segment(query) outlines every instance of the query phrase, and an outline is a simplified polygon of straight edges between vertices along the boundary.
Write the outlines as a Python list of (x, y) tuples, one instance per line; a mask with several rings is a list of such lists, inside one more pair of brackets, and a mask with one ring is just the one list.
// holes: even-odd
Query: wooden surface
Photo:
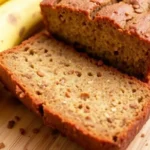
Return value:
[[(63, 137), (57, 132), (52, 131), (50, 128), (46, 127), (43, 125), (41, 120), (31, 112), (15, 98), (8, 92), (4, 89), (3, 85), (0, 82), (0, 143), (4, 143), (5, 144), (5, 148), (1, 149), (8, 150), (82, 150), (81, 148), (74, 143), (68, 140), (67, 138)], [(135, 138), (128, 148), (127, 150), (150, 150), (150, 119), (145, 125), (140, 132)], [(8, 121), (11, 121), (9, 120), (13, 120), (16, 122), (14, 127), (11, 129), (7, 128)], [(20, 132), (20, 128), (21, 128), (25, 129), (26, 133), (27, 134), (23, 135)], [(21, 117), (20, 118), (19, 122), (15, 120), (15, 116)], [(39, 133), (34, 133), (33, 130), (35, 129), (39, 129)], [(141, 137), (142, 134), (145, 137)]]

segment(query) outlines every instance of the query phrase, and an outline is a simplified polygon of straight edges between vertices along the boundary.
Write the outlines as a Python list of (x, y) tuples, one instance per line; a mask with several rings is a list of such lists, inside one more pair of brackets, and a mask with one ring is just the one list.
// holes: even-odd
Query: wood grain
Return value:
[[(42, 121), (25, 107), (21, 102), (12, 96), (9, 92), (5, 90), (2, 84), (0, 82), (0, 144), (2, 141), (5, 145), (5, 146), (4, 150), (82, 150), (82, 148), (77, 145), (69, 140), (65, 137), (63, 137), (57, 132), (55, 132), (49, 128), (43, 125)], [(127, 150), (150, 150), (150, 120), (148, 120), (148, 121), (144, 126), (140, 132), (135, 138), (128, 148)], [(9, 120), (13, 120), (16, 122), (14, 127), (12, 129), (8, 129), (7, 126)], [(24, 128), (26, 132), (26, 134), (21, 136), (20, 132), (20, 128)], [(36, 128), (40, 130), (39, 131), (38, 133), (34, 133), (32, 130)], [(15, 121), (15, 116), (19, 116), (20, 117), (20, 121)], [(141, 137), (142, 134), (145, 137)]]

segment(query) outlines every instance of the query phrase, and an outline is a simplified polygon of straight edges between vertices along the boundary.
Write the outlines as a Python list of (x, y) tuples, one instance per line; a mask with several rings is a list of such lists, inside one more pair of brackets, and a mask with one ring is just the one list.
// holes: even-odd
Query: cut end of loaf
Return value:
[(41, 5), (41, 9), (46, 27), (50, 33), (52, 33), (63, 40), (73, 44), (77, 44), (85, 49), (88, 53), (93, 55), (101, 59), (111, 65), (130, 75), (134, 75), (140, 79), (145, 79), (149, 72), (150, 42), (149, 25), (150, 27), (149, 18), (150, 17), (149, 10), (149, 0), (141, 0), (137, 1), (127, 0), (109, 0), (105, 1), (93, 0), (85, 0), (81, 2), (80, 0), (71, 1), (69, 0), (61, 0), (58, 4), (52, 5), (54, 4), (49, 5), (48, 1), (44, 1)]

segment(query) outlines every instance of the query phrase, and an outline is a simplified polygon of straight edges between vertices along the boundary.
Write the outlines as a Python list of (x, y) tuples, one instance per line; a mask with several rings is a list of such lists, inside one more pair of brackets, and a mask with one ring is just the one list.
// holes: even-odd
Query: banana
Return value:
[(6, 2), (8, 0), (0, 0), (0, 5)]
[(42, 17), (39, 4), (40, 4), (41, 0), (11, 0), (1, 5), (0, 10), (0, 52), (13, 47), (21, 42), (26, 38), (36, 31), (43, 25), (42, 21)]

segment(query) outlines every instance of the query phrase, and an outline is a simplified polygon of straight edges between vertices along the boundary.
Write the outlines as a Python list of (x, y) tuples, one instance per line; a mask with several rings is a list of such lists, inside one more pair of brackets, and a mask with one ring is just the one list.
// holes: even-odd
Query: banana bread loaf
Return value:
[(87, 150), (124, 150), (128, 145), (149, 117), (150, 109), (150, 89), (146, 84), (141, 82), (136, 79), (123, 74), (112, 68), (103, 65), (102, 61), (96, 61), (90, 58), (85, 53), (79, 53), (69, 46), (57, 41), (44, 33), (40, 33), (40, 34), (23, 43), (23, 44), (11, 50), (6, 51), (0, 54), (0, 78), (15, 95), (29, 108), (37, 114), (42, 117), (46, 125), (57, 129), (81, 145)]
[(97, 57), (102, 59), (108, 64), (118, 68), (122, 71), (127, 73), (131, 75), (134, 75), (141, 79), (147, 80), (149, 78), (150, 62), (150, 8), (150, 0), (44, 0), (41, 4), (41, 8), (44, 19), (45, 24), (48, 31), (52, 33), (56, 36), (68, 42), (72, 43), (76, 45), (84, 48), (88, 53), (92, 54)]

